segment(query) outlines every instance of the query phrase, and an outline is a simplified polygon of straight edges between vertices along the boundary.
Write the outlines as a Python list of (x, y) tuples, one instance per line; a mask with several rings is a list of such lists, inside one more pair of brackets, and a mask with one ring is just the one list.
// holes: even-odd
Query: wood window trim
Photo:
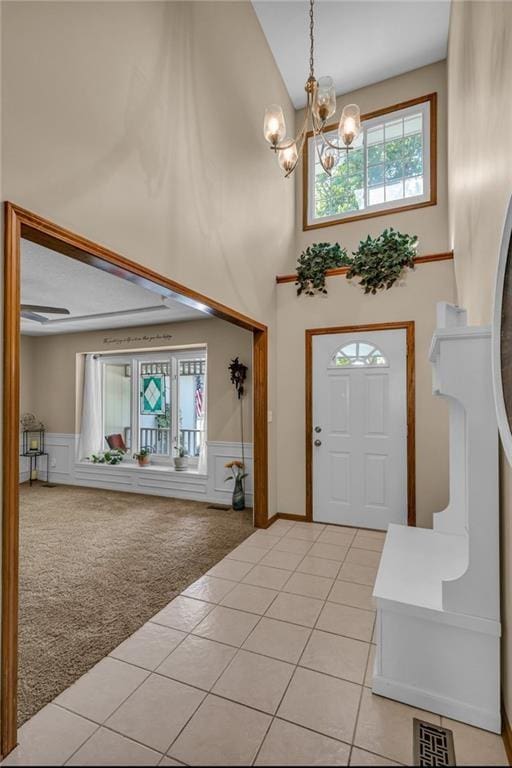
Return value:
[(306, 481), (306, 508), (305, 521), (313, 522), (313, 385), (312, 381), (313, 369), (313, 337), (319, 335), (404, 329), (406, 333), (406, 378), (407, 402), (406, 406), (407, 414), (407, 525), (416, 526), (416, 458), (415, 435), (415, 321), (398, 321), (383, 323), (309, 329), (305, 330), (305, 419), (306, 465), (305, 469)]
[[(309, 174), (308, 145), (313, 132), (309, 131), (306, 135), (302, 160), (302, 205), (303, 231), (345, 224), (351, 222), (433, 206), (437, 204), (437, 91), (422, 96), (361, 115), (362, 122), (400, 110), (426, 103), (430, 103), (430, 195), (429, 200), (407, 205), (402, 205), (382, 210), (369, 211), (339, 218), (339, 219), (313, 223), (308, 223), (308, 209), (309, 189), (308, 178)], [(332, 124), (326, 127), (326, 132), (336, 129), (337, 124)]]
[(266, 325), (201, 294), (14, 204), (7, 201), (4, 205), (4, 287), (3, 446), (2, 575), (1, 639), (0, 750), (3, 759), (17, 744), (17, 692), (19, 573), (19, 475), (20, 299), (21, 270), (20, 243), (22, 237), (82, 262), (127, 279), (147, 289), (158, 285), (163, 295), (253, 332), (253, 418), (254, 526), (268, 528), (268, 330)]

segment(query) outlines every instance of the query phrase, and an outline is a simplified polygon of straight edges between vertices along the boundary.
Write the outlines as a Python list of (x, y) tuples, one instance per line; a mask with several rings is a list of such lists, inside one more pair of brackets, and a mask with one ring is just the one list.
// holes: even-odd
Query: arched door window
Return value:
[(339, 348), (332, 357), (330, 367), (337, 368), (364, 367), (378, 367), (387, 366), (388, 362), (381, 350), (374, 345), (370, 343), (362, 341), (352, 341)]

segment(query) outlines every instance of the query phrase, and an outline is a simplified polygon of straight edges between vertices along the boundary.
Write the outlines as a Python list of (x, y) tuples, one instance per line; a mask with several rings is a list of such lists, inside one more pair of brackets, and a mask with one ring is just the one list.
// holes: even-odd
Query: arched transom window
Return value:
[(388, 362), (381, 350), (372, 344), (362, 341), (353, 341), (338, 349), (333, 356), (331, 362), (331, 367), (340, 368), (359, 367), (387, 366)]

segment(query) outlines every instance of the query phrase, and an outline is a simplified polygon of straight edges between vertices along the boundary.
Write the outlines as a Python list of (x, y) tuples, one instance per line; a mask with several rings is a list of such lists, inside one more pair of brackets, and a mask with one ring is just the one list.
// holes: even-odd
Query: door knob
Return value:
[(318, 447), (319, 446), (321, 446), (321, 440), (317, 439), (314, 441), (314, 445)]
[(320, 426), (316, 426), (315, 428), (315, 432), (318, 433), (319, 433), (323, 430), (322, 429)]

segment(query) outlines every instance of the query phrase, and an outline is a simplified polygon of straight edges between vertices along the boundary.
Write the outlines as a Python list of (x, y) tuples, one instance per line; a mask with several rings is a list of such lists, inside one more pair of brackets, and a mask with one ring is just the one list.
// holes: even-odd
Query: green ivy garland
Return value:
[(338, 243), (333, 244), (327, 243), (314, 243), (306, 248), (297, 261), (297, 275), (295, 283), (297, 287), (297, 295), (304, 293), (310, 297), (318, 293), (326, 295), (326, 270), (336, 268), (350, 264), (351, 262), (346, 249), (341, 247)]
[(391, 288), (401, 276), (405, 268), (414, 268), (414, 258), (418, 241), (417, 236), (400, 233), (391, 227), (375, 238), (369, 236), (360, 243), (358, 250), (354, 252), (346, 278), (350, 280), (356, 277), (360, 277), (359, 285), (364, 289), (364, 293), (376, 294), (379, 290)]

